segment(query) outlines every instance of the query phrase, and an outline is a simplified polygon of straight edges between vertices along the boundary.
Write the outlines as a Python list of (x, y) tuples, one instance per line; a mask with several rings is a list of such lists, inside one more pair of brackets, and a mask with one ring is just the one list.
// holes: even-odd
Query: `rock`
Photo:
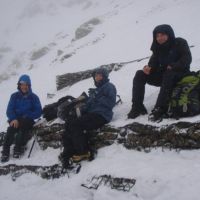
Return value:
[[(90, 70), (87, 70), (79, 72), (72, 73), (68, 73), (61, 75), (56, 76), (56, 82), (57, 90), (64, 89), (62, 88), (70, 86), (82, 80), (84, 80), (90, 78), (92, 74), (96, 69), (104, 67), (108, 69), (109, 72), (113, 71), (117, 71), (128, 64), (135, 62), (142, 62), (140, 61), (150, 58), (148, 57), (143, 57), (145, 58), (141, 58), (130, 61), (124, 62), (113, 63), (104, 65), (101, 66)], [(61, 58), (61, 61), (68, 58), (74, 54), (75, 53), (69, 53), (71, 54), (67, 54)]]
[(57, 56), (59, 56), (64, 53), (62, 50), (57, 50)]
[[(57, 90), (59, 90), (65, 87), (71, 86), (72, 85), (82, 80), (83, 80), (87, 79), (91, 77), (93, 72), (97, 69), (100, 67), (97, 68), (90, 70), (83, 71), (79, 72), (63, 74), (64, 75), (58, 75), (56, 78), (56, 82)], [(121, 65), (113, 64), (108, 64), (110, 65), (106, 65), (100, 66), (101, 67), (99, 68), (105, 67), (107, 68), (109, 72), (113, 71), (114, 70), (116, 71), (120, 69), (121, 67)]]
[(69, 178), (69, 174), (73, 173), (74, 174), (78, 173), (80, 171), (80, 167), (82, 167), (78, 164), (73, 168), (69, 169), (65, 169), (60, 165), (56, 164), (51, 166), (42, 166), (26, 165), (22, 165), (8, 164), (10, 165), (0, 166), (0, 176), (11, 174), (11, 177), (14, 182), (17, 178), (18, 178), (24, 174), (31, 173), (32, 173), (39, 176), (44, 179), (52, 179), (59, 178), (67, 174)]
[[(162, 147), (166, 147), (176, 149), (196, 149), (200, 148), (200, 130), (199, 132), (200, 123), (180, 122), (169, 125), (162, 126), (160, 127), (142, 124), (134, 122), (123, 127), (117, 128), (106, 125), (102, 129), (95, 131), (91, 131), (87, 133), (90, 139), (90, 144), (94, 150), (105, 146), (113, 144), (115, 142), (123, 145), (129, 149), (143, 150), (151, 148)], [(41, 128), (34, 128), (33, 132), (38, 136), (38, 142), (42, 149), (49, 147), (58, 148), (62, 146), (62, 136), (64, 133), (64, 124), (52, 124), (54, 125)]]
[[(200, 123), (180, 122), (169, 125), (159, 127), (155, 126), (142, 124), (134, 122), (123, 127), (116, 128), (108, 125), (105, 126), (99, 130), (87, 132), (91, 149), (95, 153), (98, 148), (104, 147), (116, 143), (124, 145), (125, 148), (130, 149), (134, 149), (139, 151), (143, 151), (147, 153), (151, 151), (151, 149), (159, 147), (171, 149), (200, 149)], [(60, 165), (56, 164), (51, 166), (39, 166), (21, 165), (22, 166), (15, 165), (10, 165), (0, 166), (0, 176), (3, 175), (11, 174), (13, 180), (15, 180), (22, 175), (26, 173), (33, 173), (47, 179), (58, 178), (66, 174), (67, 172), (68, 176), (72, 171), (65, 171)], [(56, 123), (51, 125), (46, 124), (40, 124), (36, 127), (33, 128), (32, 133), (33, 134), (37, 135), (37, 141), (39, 145), (43, 150), (49, 147), (56, 148), (62, 148), (62, 136), (65, 130), (64, 129), (65, 125)], [(0, 145), (2, 145), (5, 133), (0, 133)]]
[(120, 191), (128, 192), (132, 189), (136, 182), (136, 180), (134, 179), (118, 177), (113, 177), (110, 175), (103, 175), (99, 176), (93, 176), (92, 178), (88, 179), (87, 179), (86, 183), (80, 185), (88, 189), (96, 189), (96, 190), (102, 185), (110, 187), (112, 189), (114, 189)]
[(33, 52), (30, 59), (32, 60), (36, 60), (47, 54), (49, 52), (49, 48), (48, 47), (44, 47), (40, 49), (38, 49), (38, 50)]
[(101, 23), (101, 20), (97, 18), (92, 18), (92, 19), (88, 21), (83, 24), (78, 28), (77, 28), (75, 32), (75, 36), (74, 41), (82, 38), (86, 36), (90, 33), (91, 33), (95, 26)]

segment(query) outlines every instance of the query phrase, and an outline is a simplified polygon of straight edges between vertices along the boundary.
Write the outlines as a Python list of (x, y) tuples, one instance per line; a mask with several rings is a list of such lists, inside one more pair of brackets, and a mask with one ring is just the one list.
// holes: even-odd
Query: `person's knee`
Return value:
[(17, 128), (15, 128), (11, 126), (10, 125), (7, 129), (7, 135), (13, 135), (16, 131), (17, 133)]
[(139, 83), (145, 82), (146, 78), (146, 74), (142, 71), (144, 70), (138, 70), (135, 75), (133, 80), (133, 84), (140, 82)]
[(20, 118), (19, 121), (19, 128), (22, 130), (28, 130), (32, 128), (34, 123), (35, 122), (31, 119), (27, 118)]

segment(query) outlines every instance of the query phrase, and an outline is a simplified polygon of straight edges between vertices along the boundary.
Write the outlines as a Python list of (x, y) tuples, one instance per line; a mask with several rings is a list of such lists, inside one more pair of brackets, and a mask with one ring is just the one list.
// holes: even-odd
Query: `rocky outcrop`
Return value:
[(13, 181), (14, 181), (22, 175), (24, 174), (31, 173), (35, 174), (35, 175), (39, 176), (44, 179), (52, 179), (59, 178), (67, 174), (68, 176), (69, 177), (71, 173), (75, 174), (79, 172), (81, 166), (78, 163), (75, 168), (69, 169), (65, 169), (60, 165), (56, 164), (51, 166), (40, 166), (26, 165), (22, 165), (8, 164), (10, 165), (0, 166), (0, 176), (4, 176), (10, 174)]
[[(88, 132), (90, 143), (93, 147), (93, 149), (97, 149), (114, 143), (118, 143), (124, 145), (127, 149), (145, 150), (149, 150), (152, 148), (161, 147), (177, 149), (200, 149), (200, 123), (180, 122), (169, 125), (159, 127), (150, 125), (146, 125), (135, 122), (134, 123), (118, 128), (107, 126), (105, 126), (100, 130)], [(64, 133), (64, 124), (53, 124), (53, 125), (40, 128), (35, 128), (33, 132), (37, 135), (38, 142), (42, 149), (46, 149), (48, 147), (57, 148), (61, 147), (62, 134)]]
[[(90, 143), (93, 147), (93, 149), (97, 149), (114, 143), (118, 143), (124, 145), (127, 149), (146, 150), (159, 147), (178, 149), (200, 149), (200, 123), (180, 122), (169, 125), (159, 127), (159, 126), (146, 125), (135, 122), (122, 127), (117, 128), (115, 127), (111, 127), (107, 125), (99, 130), (93, 131), (87, 133), (90, 139)], [(62, 136), (64, 133), (64, 124), (53, 124), (49, 126), (41, 126), (33, 128), (32, 134), (37, 136), (37, 141), (41, 148), (43, 150), (49, 147), (54, 148), (58, 148), (62, 147)], [(5, 133), (2, 132), (0, 135), (0, 147), (3, 143), (3, 140)]]
[(77, 40), (82, 38), (86, 36), (93, 31), (93, 30), (95, 26), (100, 24), (101, 22), (102, 21), (98, 18), (93, 18), (83, 24), (79, 27), (77, 28), (75, 32), (75, 36), (74, 40)]
[(49, 48), (48, 47), (44, 47), (40, 49), (38, 49), (38, 50), (33, 52), (30, 59), (32, 60), (36, 60), (47, 54), (49, 52)]
[[(97, 69), (102, 67), (107, 68), (109, 72), (113, 71), (117, 71), (119, 70), (127, 64), (135, 62), (139, 62), (148, 58), (150, 57), (145, 57), (143, 58), (142, 58), (126, 62), (113, 63), (104, 65), (101, 66), (90, 70), (88, 70), (72, 73), (68, 73), (61, 75), (56, 76), (56, 82), (57, 90), (64, 89), (62, 88), (70, 86), (72, 85), (82, 80), (83, 80), (87, 79), (91, 77), (93, 72)], [(70, 54), (66, 56), (68, 57), (72, 55)]]
[[(109, 126), (105, 126), (100, 130), (88, 132), (89, 140), (91, 148), (95, 153), (98, 148), (104, 147), (110, 145), (114, 143), (122, 144), (125, 148), (148, 152), (153, 148), (161, 147), (164, 148), (180, 150), (183, 149), (200, 149), (200, 123), (180, 122), (169, 125), (159, 127), (159, 126), (146, 125), (134, 122), (123, 127), (118, 128)], [(0, 166), (0, 175), (6, 175), (11, 174), (11, 178), (15, 181), (19, 177), (24, 174), (29, 173), (33, 173), (42, 178), (51, 179), (58, 178), (65, 175), (75, 174), (79, 172), (81, 166), (77, 165), (70, 169), (63, 169), (61, 165), (57, 164), (50, 166), (42, 166), (20, 165), (11, 164), (9, 165)], [(43, 150), (49, 147), (54, 148), (58, 148), (62, 147), (62, 136), (64, 133), (64, 124), (53, 124), (48, 126), (43, 124), (39, 126), (34, 128), (32, 133), (36, 135), (37, 141), (39, 145)], [(0, 133), (0, 145), (2, 145), (3, 138), (6, 133)]]
[[(91, 77), (93, 72), (99, 68), (95, 68), (95, 69), (83, 71), (73, 73), (69, 73), (57, 76), (56, 79), (57, 90), (59, 90), (65, 87), (71, 86), (72, 85), (82, 80), (83, 80), (87, 79)], [(113, 70), (119, 70), (120, 67), (121, 69), (121, 65), (111, 64), (107, 65), (105, 65), (100, 67), (100, 68), (105, 67), (111, 72)]]

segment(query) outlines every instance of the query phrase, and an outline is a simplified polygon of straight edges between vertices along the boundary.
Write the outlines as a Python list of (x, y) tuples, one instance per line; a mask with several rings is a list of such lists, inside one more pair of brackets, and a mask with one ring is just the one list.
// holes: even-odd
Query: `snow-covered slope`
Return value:
[[(76, 96), (94, 85), (92, 79), (79, 82), (71, 87), (56, 91), (55, 77), (60, 74), (95, 68), (100, 65), (123, 61), (127, 61), (145, 57), (151, 54), (149, 49), (152, 41), (152, 29), (159, 24), (170, 24), (174, 29), (176, 36), (185, 38), (189, 44), (194, 46), (191, 50), (193, 57), (191, 70), (198, 70), (200, 65), (200, 39), (198, 35), (200, 28), (199, 14), (200, 2), (196, 0), (170, 0), (166, 1), (162, 0), (78, 0), (17, 0), (0, 1), (0, 107), (0, 131), (5, 131), (7, 126), (5, 113), (10, 94), (16, 90), (16, 85), (19, 75), (26, 73), (32, 77), (33, 91), (39, 95), (43, 105), (53, 102), (62, 96), (69, 94)], [(13, 199), (16, 195), (21, 199), (96, 199), (198, 199), (199, 175), (198, 175), (200, 164), (199, 151), (163, 152), (156, 150), (148, 154), (127, 150), (119, 146), (115, 145), (101, 150), (96, 160), (90, 163), (85, 163), (80, 174), (71, 179), (63, 178), (50, 182), (45, 181), (31, 175), (22, 176), (15, 184), (8, 177), (0, 177), (0, 199)], [(110, 74), (110, 80), (116, 85), (118, 92), (122, 97), (123, 103), (115, 108), (112, 125), (119, 126), (136, 121), (144, 123), (149, 123), (146, 116), (131, 120), (126, 120), (126, 115), (131, 107), (131, 100), (132, 80), (136, 71), (146, 65), (147, 59), (138, 63), (129, 64), (120, 70)], [(116, 175), (137, 178), (137, 184), (132, 193), (126, 194), (111, 191), (107, 187), (95, 192), (89, 192), (79, 186), (88, 176), (96, 174), (109, 173)], [(42, 152), (36, 147), (32, 159), (12, 160), (8, 163), (33, 164), (50, 164), (58, 162), (57, 157), (59, 150), (49, 150)], [(153, 108), (159, 88), (147, 86), (144, 102), (149, 112)], [(47, 93), (54, 93), (57, 95), (52, 99), (47, 99)], [(193, 118), (183, 119), (190, 121), (199, 121), (199, 115)], [(173, 120), (164, 120), (161, 124), (173, 123)]]

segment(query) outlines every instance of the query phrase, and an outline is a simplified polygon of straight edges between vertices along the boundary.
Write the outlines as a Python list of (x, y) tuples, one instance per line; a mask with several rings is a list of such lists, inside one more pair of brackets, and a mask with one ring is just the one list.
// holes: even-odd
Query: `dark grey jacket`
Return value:
[[(167, 66), (171, 66), (173, 71), (182, 72), (187, 72), (190, 70), (190, 66), (192, 59), (191, 52), (186, 40), (182, 38), (175, 38), (175, 36), (172, 27), (168, 25), (163, 24), (165, 25), (160, 25), (155, 28), (153, 32), (153, 40), (152, 44), (151, 49), (153, 53), (151, 57), (150, 58), (148, 65), (152, 68), (152, 72), (162, 72), (166, 70)], [(168, 39), (167, 43), (161, 45), (157, 43), (156, 38), (156, 34), (158, 33), (166, 33), (169, 37), (169, 41)]]

